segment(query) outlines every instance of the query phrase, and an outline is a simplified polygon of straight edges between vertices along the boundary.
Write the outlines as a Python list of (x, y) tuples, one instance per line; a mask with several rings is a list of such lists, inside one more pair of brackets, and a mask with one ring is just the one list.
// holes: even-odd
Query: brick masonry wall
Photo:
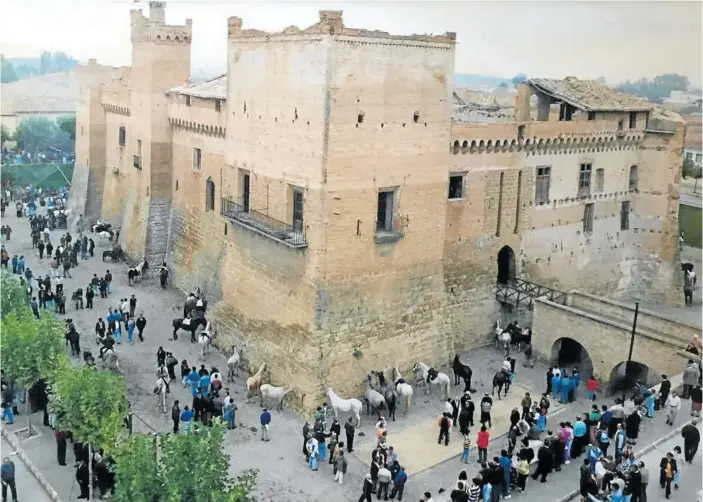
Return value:
[[(542, 300), (536, 300), (533, 315), (533, 349), (538, 356), (552, 362), (554, 345), (560, 338), (571, 338), (583, 346), (591, 358), (596, 378), (606, 382), (609, 378), (612, 370), (620, 363), (627, 360), (630, 340), (630, 328), (625, 324), (621, 325), (595, 315), (587, 314), (570, 307), (563, 306)], [(639, 333), (635, 340), (632, 360), (649, 366), (661, 374), (678, 374), (687, 359), (676, 352), (678, 347), (649, 337)]]

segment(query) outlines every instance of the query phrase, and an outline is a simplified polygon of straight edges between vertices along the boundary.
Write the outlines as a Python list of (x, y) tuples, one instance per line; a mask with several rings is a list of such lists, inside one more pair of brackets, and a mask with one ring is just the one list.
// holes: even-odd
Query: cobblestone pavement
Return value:
[[(73, 318), (81, 335), (81, 345), (97, 352), (93, 334), (95, 322), (121, 299), (135, 293), (138, 300), (137, 312), (144, 312), (148, 322), (145, 331), (145, 341), (128, 345), (124, 334), (122, 344), (116, 346), (126, 378), (132, 409), (135, 413), (134, 428), (136, 432), (165, 431), (171, 429), (170, 415), (161, 412), (152, 393), (157, 349), (160, 345), (181, 360), (185, 358), (192, 364), (200, 364), (197, 345), (189, 343), (189, 336), (180, 336), (176, 342), (171, 340), (171, 319), (180, 316), (185, 295), (171, 288), (162, 291), (156, 280), (147, 280), (132, 287), (127, 285), (126, 265), (100, 262), (102, 248), (96, 247), (96, 257), (83, 262), (71, 272), (73, 277), (64, 281), (68, 295), (78, 287), (84, 288), (94, 273), (101, 275), (109, 268), (113, 274), (113, 292), (107, 301), (96, 297), (94, 310), (77, 310), (67, 304), (67, 317)], [(225, 447), (231, 458), (231, 472), (236, 473), (244, 469), (255, 468), (260, 470), (259, 495), (261, 501), (273, 500), (290, 502), (331, 499), (342, 500), (358, 500), (367, 468), (359, 459), (350, 456), (349, 471), (342, 486), (334, 485), (331, 466), (323, 465), (318, 472), (310, 472), (302, 454), (302, 419), (291, 412), (273, 412), (270, 442), (261, 443), (258, 433), (258, 416), (261, 410), (257, 402), (246, 403), (244, 385), (246, 376), (244, 371), (236, 382), (229, 386), (240, 409), (237, 416), (239, 428), (226, 434)], [(59, 467), (55, 459), (55, 444), (51, 429), (38, 425), (41, 436), (21, 443), (23, 447), (64, 500), (68, 501), (74, 472), (70, 467)], [(410, 478), (406, 490), (406, 500), (418, 500), (425, 490), (436, 493), (439, 488), (449, 489), (464, 466), (458, 460), (462, 444), (454, 438), (448, 448), (454, 449), (456, 456)], [(471, 366), (474, 372), (473, 387), (478, 390), (477, 398), (490, 389), (491, 378), (502, 360), (502, 355), (490, 346), (462, 353), (462, 361)], [(31, 248), (28, 221), (11, 215), (2, 222), (13, 227), (12, 240), (4, 243), (10, 254), (24, 254), (30, 269), (43, 275), (48, 274), (48, 259), (39, 260), (37, 252)], [(437, 417), (443, 408), (438, 392), (427, 397), (421, 389), (416, 389), (413, 409), (407, 417), (398, 412), (398, 421), (390, 423), (389, 444), (393, 445), (393, 432), (420, 424)], [(573, 463), (560, 473), (551, 476), (548, 484), (540, 486), (541, 500), (555, 500), (574, 489), (578, 479), (578, 466)], [(523, 357), (519, 354), (517, 382), (537, 397), (546, 386), (546, 367), (539, 365), (529, 369), (522, 367)], [(669, 432), (661, 417), (646, 421), (642, 437), (653, 440)], [(578, 401), (567, 406), (558, 418), (564, 420), (590, 408), (581, 395)], [(374, 438), (373, 420), (363, 415), (357, 445)], [(169, 409), (173, 399), (179, 399), (182, 406), (190, 403), (190, 394), (175, 383), (168, 398)], [(508, 431), (495, 429), (489, 455), (494, 456), (505, 443), (504, 439), (494, 439)], [(206, 363), (224, 369), (226, 357), (213, 351), (206, 358)], [(57, 244), (62, 231), (53, 231), (51, 243)], [(470, 475), (477, 471), (473, 462), (467, 469)], [(452, 387), (452, 395), (459, 395), (461, 387)], [(400, 444), (397, 448), (402, 465), (403, 450)], [(37, 415), (32, 424), (41, 424), (41, 417)], [(19, 427), (24, 417), (19, 417), (14, 427)], [(68, 461), (71, 466), (72, 454), (69, 448)]]
[[(15, 477), (17, 490), (18, 500), (37, 502), (50, 502), (51, 499), (43, 488), (22, 461), (17, 457), (12, 455), (12, 447), (4, 438), (2, 439), (0, 456), (4, 458), (8, 455), (15, 465)], [(11, 494), (8, 489), (8, 500), (11, 500)]]

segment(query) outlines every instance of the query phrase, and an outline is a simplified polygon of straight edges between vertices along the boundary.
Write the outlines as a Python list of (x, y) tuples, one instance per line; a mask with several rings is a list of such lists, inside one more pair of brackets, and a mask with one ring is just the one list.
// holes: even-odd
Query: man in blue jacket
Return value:
[(261, 433), (261, 441), (270, 441), (269, 434), (269, 428), (271, 421), (271, 415), (265, 407), (260, 415)]
[(389, 497), (392, 501), (397, 494), (399, 501), (402, 501), (404, 486), (408, 479), (403, 466), (401, 466), (393, 481), (394, 485)]
[(499, 459), (499, 463), (503, 470), (503, 494), (504, 498), (510, 498), (510, 483), (511, 463), (511, 459), (506, 450), (502, 450), (501, 455)]

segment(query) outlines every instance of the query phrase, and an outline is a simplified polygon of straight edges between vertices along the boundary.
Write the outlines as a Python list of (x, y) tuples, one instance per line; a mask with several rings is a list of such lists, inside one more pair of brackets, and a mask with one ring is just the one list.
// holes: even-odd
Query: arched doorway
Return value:
[(499, 252), (497, 256), (498, 271), (497, 282), (501, 284), (507, 284), (514, 279), (516, 274), (515, 269), (515, 256), (512, 248), (508, 246), (504, 246)]
[(551, 362), (554, 366), (565, 369), (570, 372), (576, 367), (578, 370), (583, 382), (593, 374), (593, 363), (586, 349), (578, 342), (570, 338), (560, 338), (553, 343), (552, 350), (552, 355)]
[(660, 375), (648, 366), (636, 361), (630, 361), (629, 368), (626, 360), (615, 366), (610, 374), (608, 382), (607, 395), (617, 395), (625, 392), (628, 397), (632, 394), (635, 382), (639, 381), (651, 387), (657, 384), (661, 381)]
[(214, 211), (215, 207), (215, 184), (211, 177), (209, 177), (206, 182), (206, 194), (205, 207), (206, 211)]

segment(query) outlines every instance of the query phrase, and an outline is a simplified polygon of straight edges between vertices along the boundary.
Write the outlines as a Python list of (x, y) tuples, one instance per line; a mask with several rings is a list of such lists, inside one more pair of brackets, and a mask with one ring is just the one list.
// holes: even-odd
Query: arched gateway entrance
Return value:
[(500, 284), (507, 284), (514, 279), (516, 274), (515, 265), (515, 255), (511, 247), (505, 246), (499, 250), (497, 257), (498, 272), (497, 281)]
[(563, 368), (570, 372), (573, 368), (577, 368), (581, 376), (582, 382), (593, 374), (593, 364), (590, 356), (585, 348), (578, 342), (570, 338), (560, 338), (555, 341), (552, 347), (552, 355), (551, 360), (552, 364), (560, 368)]
[(623, 361), (615, 366), (610, 374), (607, 392), (608, 395), (616, 395), (625, 392), (628, 396), (631, 394), (635, 384), (638, 381), (651, 387), (657, 384), (661, 381), (660, 375), (648, 366), (636, 361), (630, 361), (628, 369), (627, 361)]

